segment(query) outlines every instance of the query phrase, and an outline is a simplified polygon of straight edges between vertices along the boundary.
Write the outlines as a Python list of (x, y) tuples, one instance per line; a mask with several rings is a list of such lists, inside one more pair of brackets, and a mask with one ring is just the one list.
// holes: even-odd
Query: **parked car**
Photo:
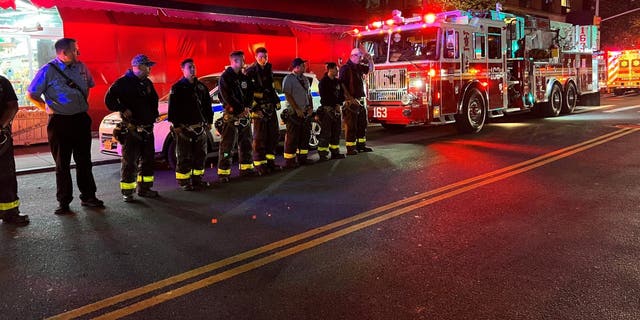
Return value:
[[(166, 160), (171, 168), (175, 168), (176, 159), (175, 150), (175, 142), (170, 132), (171, 123), (167, 121), (168, 103), (169, 95), (167, 94), (160, 99), (159, 104), (159, 115), (154, 127), (155, 149), (157, 158)], [(113, 130), (116, 125), (121, 122), (120, 112), (113, 112), (104, 117), (99, 127), (99, 140), (101, 143), (101, 152), (107, 154), (118, 156), (122, 155), (121, 145), (113, 137)], [(202, 82), (209, 88), (212, 99), (212, 109), (214, 113), (214, 123), (218, 118), (222, 117), (223, 107), (218, 98), (218, 81), (222, 72), (202, 76), (198, 79)], [(285, 131), (286, 127), (280, 116), (281, 112), (288, 106), (288, 104), (282, 92), (282, 82), (285, 76), (291, 72), (286, 71), (274, 71), (274, 87), (280, 98), (282, 107), (277, 113), (281, 133)], [(218, 148), (221, 137), (219, 132), (212, 126), (211, 130), (208, 134), (208, 158), (217, 157)], [(318, 91), (318, 80), (314, 74), (310, 73), (305, 73), (311, 83), (311, 87), (314, 111), (320, 106), (320, 99)], [(318, 143), (318, 136), (321, 129), (319, 124), (313, 121), (311, 129), (310, 147), (315, 148)], [(281, 140), (285, 135), (281, 134)]]

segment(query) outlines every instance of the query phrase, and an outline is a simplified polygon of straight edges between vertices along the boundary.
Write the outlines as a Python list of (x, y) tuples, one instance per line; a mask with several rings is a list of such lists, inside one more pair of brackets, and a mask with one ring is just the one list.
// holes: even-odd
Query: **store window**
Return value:
[(47, 9), (37, 8), (28, 1), (16, 0), (16, 10), (10, 9), (0, 9), (0, 55), (0, 73), (10, 80), (16, 92), (21, 107), (29, 105), (26, 96), (28, 86), (39, 68), (55, 57), (54, 43), (58, 39), (63, 37), (62, 21), (56, 8)]

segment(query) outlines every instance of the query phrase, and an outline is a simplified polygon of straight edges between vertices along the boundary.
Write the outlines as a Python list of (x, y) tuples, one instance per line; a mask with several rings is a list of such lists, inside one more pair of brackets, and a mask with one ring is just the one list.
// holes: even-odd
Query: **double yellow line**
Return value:
[[(640, 130), (639, 128), (624, 128), (587, 141), (551, 152), (538, 157), (420, 194), (379, 207), (329, 224), (210, 264), (91, 304), (48, 318), (49, 319), (71, 319), (87, 315), (148, 294), (234, 264), (239, 265), (204, 278), (155, 295), (97, 317), (94, 319), (117, 319), (184, 295), (292, 255), (370, 226), (407, 213), (422, 207), (507, 178), (564, 158)], [(264, 256), (253, 260), (239, 264), (239, 263), (262, 255)]]

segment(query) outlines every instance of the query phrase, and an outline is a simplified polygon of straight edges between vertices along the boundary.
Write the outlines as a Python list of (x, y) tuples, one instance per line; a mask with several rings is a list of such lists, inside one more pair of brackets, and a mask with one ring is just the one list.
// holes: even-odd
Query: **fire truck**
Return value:
[(607, 86), (614, 95), (621, 95), (630, 90), (640, 91), (640, 50), (624, 50), (620, 51), (607, 51)]
[(386, 128), (397, 128), (409, 125), (428, 124), (432, 125), (455, 123), (459, 131), (465, 133), (479, 132), (488, 119), (511, 113), (534, 110), (545, 116), (552, 117), (573, 112), (578, 102), (583, 105), (599, 105), (598, 64), (596, 58), (598, 30), (595, 26), (578, 26), (534, 16), (523, 16), (497, 11), (468, 12), (458, 10), (405, 18), (396, 13), (392, 19), (371, 23), (363, 30), (354, 29), (351, 33), (355, 38), (356, 45), (368, 52), (374, 63), (374, 70), (368, 74), (365, 82), (367, 93), (365, 102), (370, 122), (379, 123)]

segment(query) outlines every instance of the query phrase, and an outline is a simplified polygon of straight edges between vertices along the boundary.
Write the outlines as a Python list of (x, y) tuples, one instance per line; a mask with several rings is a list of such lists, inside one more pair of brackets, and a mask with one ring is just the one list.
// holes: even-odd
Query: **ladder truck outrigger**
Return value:
[(351, 32), (357, 45), (370, 54), (375, 66), (374, 71), (368, 74), (365, 83), (367, 88), (366, 105), (370, 122), (379, 123), (386, 128), (398, 128), (410, 125), (427, 124), (431, 125), (455, 123), (459, 131), (465, 133), (480, 132), (488, 118), (498, 117), (511, 113), (535, 110), (543, 116), (552, 117), (573, 112), (580, 100), (580, 105), (599, 105), (597, 49), (598, 33), (596, 26), (578, 26), (534, 16), (523, 16), (497, 11), (470, 12), (461, 10), (404, 18), (396, 10), (392, 19), (371, 23), (362, 31), (355, 29)]

